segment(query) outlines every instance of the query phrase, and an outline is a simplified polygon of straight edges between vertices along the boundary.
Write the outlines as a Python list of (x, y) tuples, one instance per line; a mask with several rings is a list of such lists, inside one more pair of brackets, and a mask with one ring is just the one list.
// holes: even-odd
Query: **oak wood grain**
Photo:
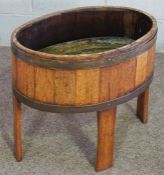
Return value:
[(137, 86), (143, 83), (147, 76), (147, 64), (148, 52), (149, 51), (145, 52), (137, 57), (137, 61), (136, 74), (136, 82), (135, 80), (136, 84), (135, 82), (136, 86)]
[(156, 45), (153, 45), (155, 46), (151, 46), (153, 47), (149, 49), (148, 53), (148, 57), (147, 60), (148, 58), (147, 63), (147, 77), (151, 76), (150, 75), (150, 73), (151, 75), (154, 70), (154, 65), (155, 57), (155, 53)]
[(55, 93), (54, 102), (57, 104), (67, 105), (71, 105), (74, 104), (76, 96), (76, 75), (74, 71), (69, 71), (59, 70), (55, 72), (55, 78), (54, 76), (55, 82)]
[(54, 95), (55, 91), (54, 86), (54, 77), (55, 71), (42, 68), (36, 67), (35, 70), (35, 99), (40, 100), (38, 101), (49, 103), (53, 103), (54, 101)]
[(98, 103), (99, 99), (99, 85), (100, 87), (99, 80), (99, 69), (90, 69), (86, 70), (81, 70), (77, 71), (76, 76), (76, 104), (82, 105), (83, 104), (91, 104)]

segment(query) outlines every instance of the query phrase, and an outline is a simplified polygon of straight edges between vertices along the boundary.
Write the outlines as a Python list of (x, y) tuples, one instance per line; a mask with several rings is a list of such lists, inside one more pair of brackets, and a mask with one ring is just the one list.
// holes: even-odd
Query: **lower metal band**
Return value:
[(136, 97), (143, 92), (144, 92), (145, 89), (148, 88), (152, 81), (153, 77), (153, 75), (151, 75), (143, 84), (134, 90), (122, 96), (115, 99), (111, 100), (101, 103), (89, 105), (73, 106), (69, 106), (50, 104), (40, 102), (25, 96), (17, 90), (15, 89), (17, 88), (13, 87), (13, 92), (18, 101), (25, 104), (26, 105), (39, 110), (44, 111), (58, 113), (81, 113), (86, 112), (101, 111), (109, 108), (114, 107), (121, 104), (126, 102)]

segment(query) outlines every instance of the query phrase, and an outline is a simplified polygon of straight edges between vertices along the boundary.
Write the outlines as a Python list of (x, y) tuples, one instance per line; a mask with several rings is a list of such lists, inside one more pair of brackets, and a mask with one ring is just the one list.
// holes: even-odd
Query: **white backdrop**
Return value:
[(109, 5), (128, 6), (141, 9), (148, 12), (156, 17), (158, 22), (159, 30), (157, 46), (158, 52), (164, 52), (164, 8), (163, 10), (164, 4), (164, 0), (0, 0), (0, 45), (5, 45), (9, 46), (10, 44), (10, 35), (13, 29), (17, 26), (29, 20), (41, 15), (54, 11), (72, 8), (74, 7), (87, 6), (93, 6), (102, 5), (104, 6)]

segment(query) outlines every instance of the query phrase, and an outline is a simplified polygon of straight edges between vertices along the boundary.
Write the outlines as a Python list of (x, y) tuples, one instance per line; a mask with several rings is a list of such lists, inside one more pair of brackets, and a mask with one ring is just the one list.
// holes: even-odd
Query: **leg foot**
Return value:
[(149, 93), (149, 89), (150, 88), (146, 89), (143, 93), (138, 96), (137, 107), (137, 115), (139, 119), (140, 119), (142, 123), (147, 123), (148, 119), (148, 105)]
[(107, 110), (99, 112), (98, 113), (98, 139), (97, 154), (96, 171), (99, 171), (104, 170), (112, 166), (113, 155), (114, 139), (115, 120), (116, 112), (116, 108), (112, 108)]
[(14, 95), (13, 96), (13, 104), (14, 120), (14, 149), (15, 157), (17, 161), (21, 161), (22, 159), (22, 141), (21, 126), (21, 103), (19, 102), (18, 101)]

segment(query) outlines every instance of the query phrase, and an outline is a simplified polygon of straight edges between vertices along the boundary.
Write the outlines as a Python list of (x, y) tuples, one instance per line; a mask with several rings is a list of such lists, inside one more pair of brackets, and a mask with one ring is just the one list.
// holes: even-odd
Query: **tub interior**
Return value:
[(150, 18), (144, 14), (139, 12), (128, 9), (109, 9), (102, 8), (98, 9), (87, 9), (70, 11), (59, 13), (37, 21), (23, 27), (17, 34), (17, 40), (24, 46), (30, 49), (35, 50), (39, 50), (48, 46), (64, 42), (80, 39), (94, 37), (103, 37), (107, 36), (116, 37), (125, 37), (130, 38), (134, 40), (138, 39), (144, 35), (150, 30), (152, 26), (152, 22)]

